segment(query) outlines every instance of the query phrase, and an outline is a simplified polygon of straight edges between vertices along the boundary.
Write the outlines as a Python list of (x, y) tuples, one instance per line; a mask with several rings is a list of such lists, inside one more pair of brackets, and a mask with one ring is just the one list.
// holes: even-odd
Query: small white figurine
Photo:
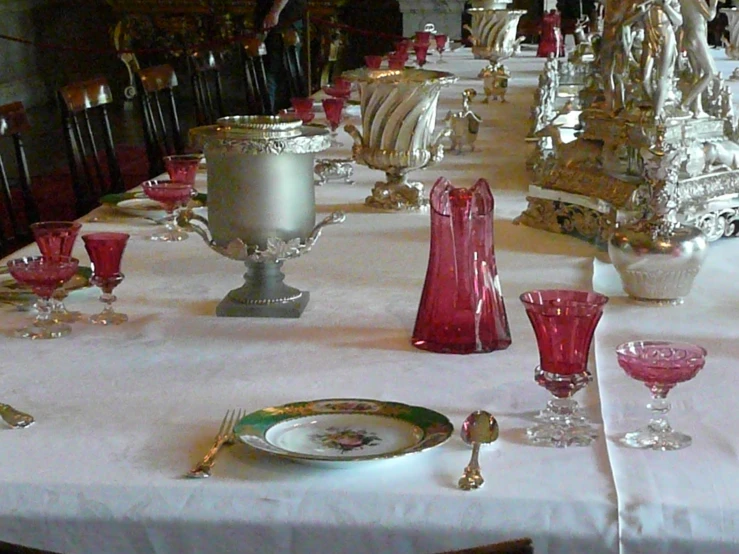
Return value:
[(470, 102), (477, 94), (474, 89), (465, 89), (463, 92), (463, 101), (462, 110), (455, 112), (449, 111), (444, 120), (445, 123), (450, 130), (451, 149), (460, 155), (464, 146), (469, 146), (471, 151), (474, 151), (474, 146), (482, 119), (470, 109)]

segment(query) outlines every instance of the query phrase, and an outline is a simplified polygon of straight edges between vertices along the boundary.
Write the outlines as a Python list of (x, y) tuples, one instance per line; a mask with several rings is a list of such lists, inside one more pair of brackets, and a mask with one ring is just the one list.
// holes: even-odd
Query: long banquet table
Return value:
[[(528, 114), (542, 61), (527, 53), (508, 62), (513, 74), (507, 104), (472, 104), (484, 119), (476, 152), (447, 156), (438, 166), (413, 174), (429, 185), (442, 174), (458, 185), (471, 185), (479, 176), (489, 180), (496, 196), (496, 253), (513, 339), (510, 349), (486, 355), (461, 356), (434, 354), (414, 349), (409, 342), (426, 270), (429, 216), (422, 213), (377, 213), (363, 207), (363, 200), (380, 173), (357, 166), (354, 186), (332, 183), (316, 189), (319, 217), (338, 208), (348, 212), (345, 224), (329, 228), (309, 255), (285, 264), (287, 282), (311, 292), (311, 302), (300, 320), (215, 318), (214, 308), (227, 291), (240, 284), (243, 267), (210, 251), (197, 236), (181, 243), (150, 243), (151, 224), (101, 207), (84, 219), (83, 231), (118, 230), (132, 234), (124, 259), (125, 280), (117, 290), (117, 308), (131, 316), (128, 324), (106, 329), (78, 322), (67, 339), (31, 342), (3, 336), (0, 366), (1, 400), (36, 415), (37, 424), (26, 430), (0, 429), (0, 540), (69, 553), (293, 552), (298, 553), (433, 553), (525, 536), (533, 537), (537, 553), (624, 553), (739, 552), (739, 485), (735, 361), (739, 276), (734, 254), (739, 244), (729, 239), (712, 244), (705, 266), (684, 306), (652, 309), (627, 300), (602, 252), (579, 240), (512, 224), (525, 205)], [(236, 444), (222, 453), (210, 480), (188, 480), (180, 477), (208, 448), (227, 408), (253, 410), (294, 401), (340, 397), (393, 400), (438, 410), (452, 419), (456, 433), (446, 444), (421, 454), (338, 470), (291, 463)], [(592, 419), (602, 425), (603, 435), (592, 447), (560, 449), (535, 447), (525, 443), (525, 428), (549, 396), (532, 379), (538, 359), (533, 332), (517, 297), (527, 289), (558, 287), (601, 290), (612, 296), (595, 338), (591, 366), (596, 380), (578, 396)], [(671, 392), (673, 426), (694, 436), (692, 448), (670, 453), (630, 450), (617, 443), (618, 435), (646, 423), (648, 391), (621, 372), (613, 348), (627, 339), (680, 338), (702, 344), (710, 352), (706, 368), (695, 380)], [(455, 484), (471, 453), (457, 433), (467, 413), (486, 408), (498, 417), (502, 437), (480, 454), (486, 485), (476, 492), (461, 492)], [(482, 88), (476, 75), (484, 62), (472, 60), (469, 51), (457, 51), (439, 68), (458, 73), (460, 81), (442, 92), (438, 118), (459, 105), (463, 88)], [(67, 305), (88, 314), (100, 310), (96, 289), (71, 293)], [(6, 309), (0, 316), (0, 325), (6, 332), (24, 323), (29, 314)], [(347, 135), (329, 156), (347, 157), (350, 145)], [(85, 265), (88, 260), (80, 240), (74, 251)], [(727, 75), (731, 63), (718, 59)]]

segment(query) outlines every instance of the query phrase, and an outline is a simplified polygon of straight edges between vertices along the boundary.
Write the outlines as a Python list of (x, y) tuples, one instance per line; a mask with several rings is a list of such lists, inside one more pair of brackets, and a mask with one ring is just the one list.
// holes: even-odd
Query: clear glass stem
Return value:
[(49, 326), (53, 321), (51, 316), (52, 312), (52, 306), (50, 298), (39, 297), (37, 303), (36, 302), (37, 315), (34, 321), (34, 325), (41, 327)]
[(652, 414), (652, 417), (649, 423), (650, 428), (657, 432), (668, 432), (672, 430), (671, 426), (666, 416), (671, 409), (671, 405), (666, 399), (666, 395), (659, 393), (653, 393), (652, 400), (647, 404), (647, 408), (651, 410)]

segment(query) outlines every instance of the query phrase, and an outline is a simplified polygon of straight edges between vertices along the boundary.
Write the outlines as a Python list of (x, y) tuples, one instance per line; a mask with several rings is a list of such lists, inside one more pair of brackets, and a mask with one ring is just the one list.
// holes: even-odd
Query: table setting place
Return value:
[[(0, 536), (40, 547), (81, 552), (118, 552), (204, 552), (215, 539), (224, 552), (438, 552), (530, 536), (537, 552), (684, 552), (720, 541), (720, 552), (738, 552), (739, 513), (728, 485), (737, 450), (725, 418), (737, 381), (725, 379), (736, 287), (714, 294), (707, 271), (735, 276), (728, 237), (707, 247), (705, 235), (685, 233), (672, 201), (678, 173), (673, 129), (657, 124), (649, 144), (627, 151), (638, 159), (646, 199), (632, 229), (624, 218), (601, 243), (532, 222), (531, 190), (560, 206), (576, 196), (542, 191), (541, 179), (530, 186), (532, 149), (551, 148), (545, 163), (556, 164), (565, 151), (553, 139), (522, 148), (548, 63), (524, 52), (508, 60), (516, 33), (500, 43), (479, 41), (474, 52), (451, 48), (447, 35), (421, 30), (384, 56), (366, 56), (366, 67), (345, 71), (312, 97), (292, 99), (290, 108), (275, 116), (235, 115), (189, 130), (192, 153), (164, 157), (167, 173), (124, 193), (103, 196), (99, 207), (77, 221), (44, 221), (30, 225), (35, 243), (4, 259), (0, 287), (8, 359), (0, 364), (0, 379), (5, 385), (0, 417), (15, 432), (0, 436), (33, 477), (12, 466), (2, 479), (8, 489), (7, 508), (0, 508)], [(24, 369), (11, 361), (33, 356), (38, 362)], [(691, 517), (683, 513), (689, 500), (699, 506)], [(423, 169), (423, 183), (408, 178)]]

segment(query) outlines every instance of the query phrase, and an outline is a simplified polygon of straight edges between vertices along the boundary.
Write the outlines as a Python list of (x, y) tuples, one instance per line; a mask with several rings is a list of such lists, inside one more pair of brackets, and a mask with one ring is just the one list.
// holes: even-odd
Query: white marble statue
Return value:
[(682, 28), (682, 49), (686, 51), (695, 82), (684, 97), (682, 103), (682, 108), (692, 110), (694, 117), (705, 116), (702, 104), (701, 95), (716, 74), (716, 65), (710, 52), (707, 40), (707, 22), (716, 17), (718, 0), (701, 0), (679, 0), (683, 19)]

